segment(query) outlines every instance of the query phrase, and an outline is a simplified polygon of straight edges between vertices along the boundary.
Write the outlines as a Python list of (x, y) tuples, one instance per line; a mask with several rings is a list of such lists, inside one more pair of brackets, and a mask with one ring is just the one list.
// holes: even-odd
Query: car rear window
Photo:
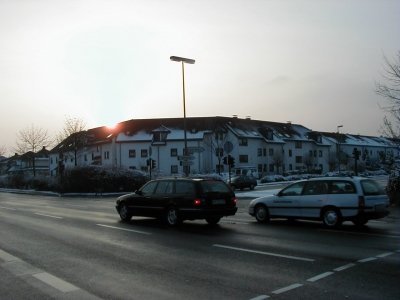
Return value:
[(382, 186), (379, 185), (376, 181), (370, 180), (362, 180), (361, 183), (362, 188), (365, 196), (382, 195), (386, 194)]
[(224, 182), (220, 181), (201, 181), (200, 184), (203, 192), (206, 193), (218, 192), (219, 193), (229, 193), (230, 191), (230, 189)]

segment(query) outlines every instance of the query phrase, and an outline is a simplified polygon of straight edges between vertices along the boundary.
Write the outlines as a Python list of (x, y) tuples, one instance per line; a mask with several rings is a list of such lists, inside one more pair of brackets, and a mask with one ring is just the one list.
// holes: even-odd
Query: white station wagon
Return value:
[(351, 221), (357, 225), (364, 225), (371, 219), (383, 218), (389, 214), (389, 200), (383, 188), (375, 180), (359, 177), (325, 177), (299, 181), (290, 185), (283, 189), (276, 195), (258, 198), (251, 201), (249, 205), (249, 214), (255, 217), (258, 222), (265, 223), (272, 218), (304, 219), (317, 220), (322, 220), (325, 226), (330, 227), (337, 227), (341, 225), (343, 221)]

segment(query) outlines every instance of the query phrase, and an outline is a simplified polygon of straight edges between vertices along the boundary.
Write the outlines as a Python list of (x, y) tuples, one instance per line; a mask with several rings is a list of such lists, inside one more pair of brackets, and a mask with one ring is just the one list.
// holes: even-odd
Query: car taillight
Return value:
[(193, 203), (195, 207), (196, 206), (200, 206), (202, 204), (202, 200), (200, 199), (194, 199)]
[(231, 199), (233, 204), (236, 205), (237, 203), (237, 199), (238, 198), (234, 197)]
[(359, 196), (358, 201), (359, 210), (360, 209), (364, 209), (365, 207), (365, 200), (364, 196)]

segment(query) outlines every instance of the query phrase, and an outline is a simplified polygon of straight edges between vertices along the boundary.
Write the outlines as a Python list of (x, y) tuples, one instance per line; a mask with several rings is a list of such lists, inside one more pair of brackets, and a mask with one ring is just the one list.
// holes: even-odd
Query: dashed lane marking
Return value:
[(225, 245), (215, 244), (212, 246), (216, 247), (228, 249), (238, 251), (246, 252), (251, 253), (264, 255), (277, 257), (289, 259), (296, 260), (311, 262), (316, 261), (313, 259), (305, 258), (301, 257), (285, 255), (276, 253), (267, 252), (255, 250), (248, 249), (235, 247)]
[(267, 295), (262, 295), (255, 297), (248, 300), (263, 300), (269, 298), (269, 296)]
[(388, 253), (384, 253), (377, 255), (376, 256), (376, 257), (381, 258), (383, 258), (391, 255), (395, 253), (393, 252), (386, 252)]
[(286, 287), (284, 287), (280, 289), (276, 290), (271, 293), (276, 294), (280, 294), (297, 288), (303, 286), (303, 284), (296, 283), (291, 285), (290, 285)]
[(349, 263), (349, 264), (336, 268), (333, 270), (337, 272), (345, 270), (355, 266), (357, 265), (353, 263)]
[(0, 206), (1, 209), (11, 210), (14, 211), (18, 209), (6, 207), (2, 206)]
[(118, 227), (112, 226), (101, 224), (97, 224), (95, 225), (107, 228), (119, 230), (124, 231), (132, 232), (141, 234), (150, 235), (153, 233), (142, 231), (129, 229)]
[(79, 288), (61, 279), (46, 272), (41, 272), (43, 273), (38, 273), (33, 275), (33, 277), (34, 277), (49, 285), (58, 290), (64, 293), (75, 291), (80, 289)]
[(321, 274), (320, 274), (311, 278), (307, 279), (308, 282), (315, 282), (319, 280), (327, 277), (335, 273), (333, 272), (326, 272)]
[(51, 218), (58, 219), (63, 219), (62, 217), (51, 215), (40, 213), (35, 213), (35, 215), (37, 215)]
[(363, 259), (357, 261), (357, 262), (362, 263), (368, 262), (378, 259), (375, 257), (371, 257)]

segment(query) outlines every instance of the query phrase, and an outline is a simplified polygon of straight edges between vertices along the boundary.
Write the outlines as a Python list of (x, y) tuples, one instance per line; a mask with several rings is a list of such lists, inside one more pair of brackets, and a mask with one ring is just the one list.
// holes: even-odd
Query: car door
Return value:
[(302, 195), (299, 199), (299, 209), (302, 217), (307, 218), (319, 218), (321, 209), (326, 203), (328, 198), (329, 188), (328, 182), (321, 180), (309, 180), (305, 185)]
[(136, 215), (147, 215), (148, 210), (148, 206), (151, 201), (152, 197), (154, 197), (154, 192), (156, 188), (158, 182), (156, 181), (151, 181), (146, 184), (139, 190), (127, 201), (128, 209)]
[(299, 203), (305, 183), (306, 182), (297, 182), (285, 188), (278, 193), (268, 205), (270, 216), (292, 217), (300, 217)]

